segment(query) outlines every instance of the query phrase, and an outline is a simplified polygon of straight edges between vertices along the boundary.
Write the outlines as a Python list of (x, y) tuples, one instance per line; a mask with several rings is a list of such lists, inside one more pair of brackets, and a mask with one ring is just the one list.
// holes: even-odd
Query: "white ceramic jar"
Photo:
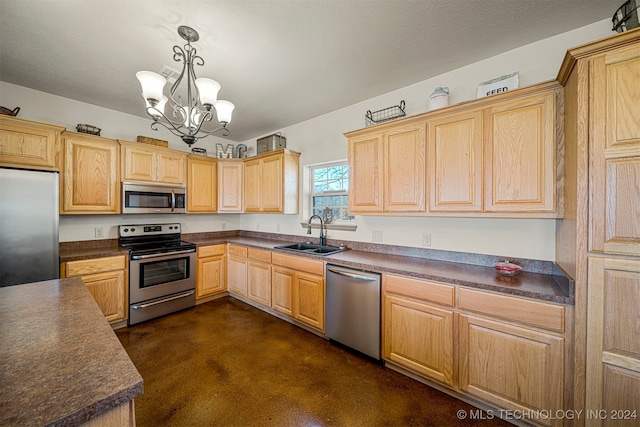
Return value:
[(437, 87), (434, 91), (429, 98), (429, 110), (432, 110), (448, 106), (449, 104), (449, 87)]

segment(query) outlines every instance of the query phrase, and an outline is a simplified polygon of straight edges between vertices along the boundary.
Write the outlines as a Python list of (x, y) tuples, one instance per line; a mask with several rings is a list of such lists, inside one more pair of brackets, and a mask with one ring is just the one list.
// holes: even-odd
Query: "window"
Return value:
[(326, 219), (330, 213), (332, 222), (353, 221), (354, 217), (348, 215), (348, 165), (346, 161), (334, 163), (311, 166), (310, 169), (311, 192), (310, 190), (312, 215), (316, 214)]

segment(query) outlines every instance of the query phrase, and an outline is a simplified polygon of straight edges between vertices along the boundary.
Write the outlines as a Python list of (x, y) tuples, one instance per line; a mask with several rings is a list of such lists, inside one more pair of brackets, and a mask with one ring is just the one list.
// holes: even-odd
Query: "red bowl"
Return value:
[(504, 275), (511, 276), (518, 274), (522, 269), (522, 267), (516, 264), (510, 263), (508, 260), (494, 264), (494, 266), (499, 273)]

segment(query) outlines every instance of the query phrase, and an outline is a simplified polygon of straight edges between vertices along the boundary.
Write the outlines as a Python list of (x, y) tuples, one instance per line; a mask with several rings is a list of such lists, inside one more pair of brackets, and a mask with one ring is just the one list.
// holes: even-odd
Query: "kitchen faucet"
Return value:
[(308, 227), (307, 234), (311, 234), (311, 223), (314, 217), (319, 219), (320, 221), (320, 228), (319, 245), (324, 246), (325, 244), (325, 240), (326, 238), (324, 228), (324, 222), (321, 216), (314, 214), (309, 218), (308, 223)]

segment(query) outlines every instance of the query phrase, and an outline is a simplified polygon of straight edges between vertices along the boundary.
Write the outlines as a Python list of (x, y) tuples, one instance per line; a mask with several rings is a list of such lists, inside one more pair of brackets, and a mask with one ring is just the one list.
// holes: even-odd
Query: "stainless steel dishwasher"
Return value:
[(367, 272), (326, 264), (326, 336), (332, 340), (354, 349), (377, 360), (380, 360), (381, 350), (381, 296), (380, 274)]

